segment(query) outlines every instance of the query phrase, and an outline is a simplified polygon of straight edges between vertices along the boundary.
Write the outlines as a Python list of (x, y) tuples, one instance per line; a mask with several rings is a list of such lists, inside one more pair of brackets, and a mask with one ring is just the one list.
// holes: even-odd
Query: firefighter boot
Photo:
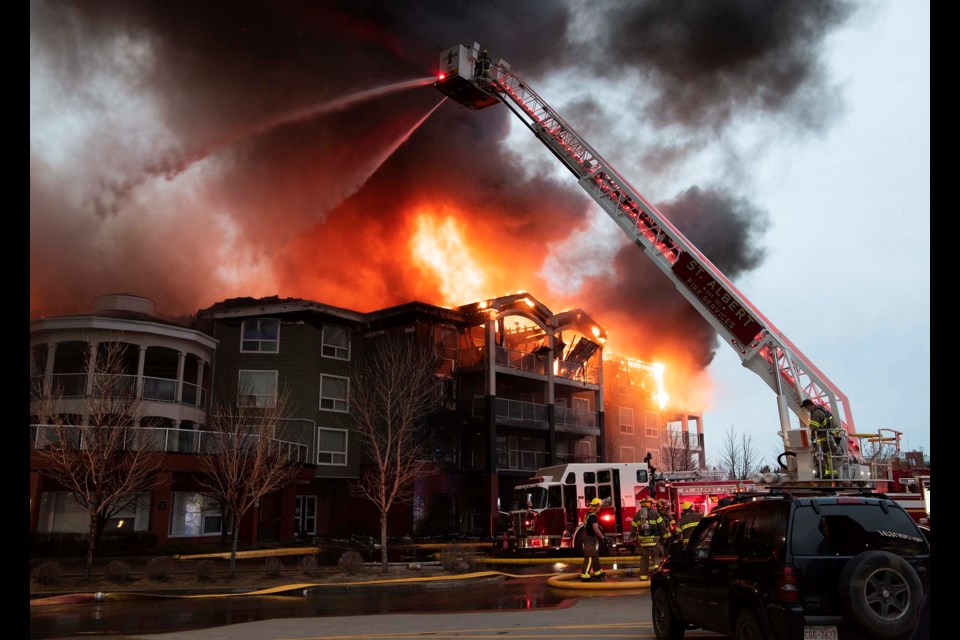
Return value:
[(595, 572), (590, 576), (594, 580), (602, 580), (606, 578), (606, 574), (602, 571), (604, 570), (600, 570)]

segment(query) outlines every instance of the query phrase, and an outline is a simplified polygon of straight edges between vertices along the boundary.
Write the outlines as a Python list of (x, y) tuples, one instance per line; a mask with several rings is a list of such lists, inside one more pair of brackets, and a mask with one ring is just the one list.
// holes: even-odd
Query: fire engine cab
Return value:
[(746, 481), (717, 480), (708, 472), (659, 473), (645, 463), (572, 463), (542, 468), (531, 478), (523, 481), (514, 488), (507, 531), (493, 544), (497, 553), (537, 552), (582, 553), (584, 522), (590, 501), (595, 497), (604, 501), (598, 515), (608, 545), (604, 553), (617, 554), (622, 549), (631, 552), (635, 551), (633, 542), (630, 538), (631, 522), (642, 498), (665, 499), (671, 503), (675, 518), (682, 501), (690, 501), (699, 512), (709, 513), (722, 497), (749, 490), (760, 490)]

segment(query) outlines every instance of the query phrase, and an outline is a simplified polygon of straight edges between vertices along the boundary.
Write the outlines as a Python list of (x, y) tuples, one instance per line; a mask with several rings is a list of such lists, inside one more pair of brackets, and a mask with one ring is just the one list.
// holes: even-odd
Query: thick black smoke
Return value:
[[(546, 259), (549, 246), (582, 233), (593, 205), (568, 177), (531, 170), (505, 142), (512, 116), (501, 106), (475, 113), (448, 102), (416, 126), (444, 97), (426, 84), (302, 118), (285, 119), (372, 89), (432, 76), (442, 48), (476, 41), (532, 82), (551, 79), (548, 86), (574, 88), (583, 77), (612, 83), (631, 99), (613, 105), (602, 95), (547, 99), (601, 151), (631, 141), (630, 171), (680, 174), (686, 157), (708, 146), (726, 126), (760, 117), (782, 130), (823, 131), (837, 111), (838, 97), (822, 67), (822, 42), (852, 13), (847, 2), (734, 1), (577, 3), (541, 2), (236, 0), (229, 3), (176, 0), (31, 1), (31, 315), (85, 310), (95, 294), (127, 290), (157, 299), (161, 311), (181, 315), (231, 297), (282, 294), (367, 310), (422, 298), (429, 303), (430, 287), (416, 281), (398, 239), (412, 221), (402, 213), (421, 199), (456, 202), (484, 238), (499, 238), (505, 265), (512, 255), (528, 255), (532, 272)], [(638, 250), (629, 244), (614, 256), (614, 278), (596, 278), (583, 290), (581, 306), (605, 325), (638, 317), (659, 340), (691, 352), (694, 362), (709, 363), (715, 343), (714, 333)], [(749, 187), (689, 182), (688, 189), (661, 210), (731, 278), (760, 264), (766, 215), (749, 201)], [(615, 138), (607, 123), (623, 115), (657, 125), (652, 134)]]

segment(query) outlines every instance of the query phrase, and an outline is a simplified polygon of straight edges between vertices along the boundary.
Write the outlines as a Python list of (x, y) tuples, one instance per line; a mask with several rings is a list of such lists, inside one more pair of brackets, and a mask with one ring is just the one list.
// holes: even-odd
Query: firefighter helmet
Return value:
[(594, 498), (590, 501), (589, 506), (593, 507), (602, 505), (602, 500), (598, 498)]
[(665, 499), (661, 499), (657, 501), (656, 505), (658, 509), (658, 510), (665, 511), (669, 509), (669, 504)]
[(651, 498), (647, 497), (643, 497), (640, 501), (640, 505), (643, 506), (651, 506), (653, 505), (653, 501)]
[(683, 510), (687, 510), (691, 509), (693, 505), (690, 501), (684, 501), (681, 506)]

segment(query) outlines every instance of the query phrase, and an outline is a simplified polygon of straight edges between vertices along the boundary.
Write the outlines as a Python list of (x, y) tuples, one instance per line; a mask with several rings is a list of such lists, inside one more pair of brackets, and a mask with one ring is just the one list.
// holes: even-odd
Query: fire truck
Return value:
[(930, 481), (929, 470), (915, 472), (906, 472), (894, 471), (895, 481), (894, 486), (899, 485), (899, 491), (886, 491), (887, 496), (899, 502), (907, 512), (919, 524), (930, 528)]
[[(495, 62), (475, 42), (472, 47), (456, 45), (441, 53), (436, 89), (467, 109), (478, 110), (502, 103), (555, 155), (572, 174), (579, 185), (663, 273), (741, 359), (743, 366), (757, 374), (776, 395), (783, 452), (778, 459), (780, 470), (757, 476), (759, 485), (786, 483), (793, 485), (874, 487), (892, 481), (889, 466), (862, 453), (849, 402), (843, 392), (752, 304), (718, 268), (555, 111), (502, 58)], [(829, 438), (819, 439), (809, 428), (809, 415), (801, 403), (808, 399), (830, 411), (837, 426)], [(550, 483), (562, 496), (562, 467), (551, 467)], [(611, 506), (608, 516), (622, 528), (624, 504)], [(630, 493), (622, 486), (619, 493), (610, 493), (613, 501)], [(578, 509), (585, 509), (584, 493), (577, 493)], [(792, 428), (790, 412), (799, 418), (800, 428)], [(620, 482), (636, 484), (632, 475)]]
[(594, 497), (604, 501), (597, 516), (606, 538), (606, 553), (635, 552), (635, 541), (631, 539), (631, 522), (643, 498), (667, 499), (676, 515), (683, 501), (692, 501), (695, 510), (705, 514), (714, 509), (721, 498), (743, 492), (760, 490), (750, 482), (723, 480), (706, 471), (661, 473), (646, 463), (565, 463), (539, 469), (533, 477), (523, 481), (514, 488), (508, 527), (501, 538), (494, 542), (494, 550), (499, 554), (528, 552), (581, 553), (587, 506)]

